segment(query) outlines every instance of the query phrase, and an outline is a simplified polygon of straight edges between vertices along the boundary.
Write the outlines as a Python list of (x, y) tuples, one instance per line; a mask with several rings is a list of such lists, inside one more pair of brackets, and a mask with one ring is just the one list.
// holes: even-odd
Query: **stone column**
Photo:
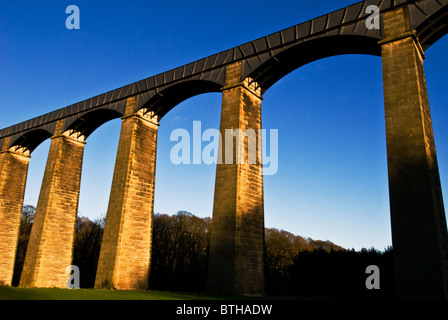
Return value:
[(261, 126), (261, 91), (257, 84), (249, 79), (241, 80), (241, 64), (237, 63), (227, 66), (226, 85), (222, 90), (223, 94), (220, 130), (223, 140), (220, 144), (216, 176), (208, 276), (208, 292), (247, 295), (264, 295), (264, 288), (263, 258), (264, 254), (264, 218), (263, 181), (261, 157), (261, 146), (258, 142)]
[(20, 287), (52, 287), (65, 288), (68, 276), (66, 268), (72, 264), (73, 244), (79, 197), (82, 164), (84, 147), (85, 143), (83, 137), (77, 132), (61, 132), (65, 120), (60, 120), (56, 125), (55, 135), (52, 139), (40, 193), (20, 281)]
[(8, 137), (3, 151), (0, 151), (0, 285), (6, 285), (10, 286), (12, 282), (20, 225), (23, 207), (23, 201), (30, 156), (28, 150), (18, 147), (14, 147), (8, 150), (6, 147), (9, 143)]
[(152, 234), (152, 225), (154, 198), (155, 170), (158, 124), (157, 119), (152, 113), (141, 110), (135, 115), (136, 98), (128, 98), (126, 109), (126, 114), (123, 118), (111, 191), (95, 284), (95, 288), (114, 288), (124, 290), (147, 289), (149, 280)]
[(382, 51), (387, 147), (392, 236), (395, 268), (395, 278), (397, 294), (399, 298), (447, 298), (448, 280), (448, 235), (441, 190), (433, 132), (423, 64), (424, 53), (415, 34), (409, 27), (407, 8), (402, 8), (384, 13), (383, 18), (385, 39), (381, 41)]

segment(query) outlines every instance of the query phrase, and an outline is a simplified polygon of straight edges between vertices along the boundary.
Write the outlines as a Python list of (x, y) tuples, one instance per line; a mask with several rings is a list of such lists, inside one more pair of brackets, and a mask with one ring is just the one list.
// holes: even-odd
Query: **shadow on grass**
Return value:
[(85, 289), (70, 290), (66, 289), (48, 288), (21, 288), (4, 286), (0, 286), (0, 300), (220, 300), (235, 299), (235, 297), (227, 297), (206, 295), (197, 293), (184, 293), (160, 291), (131, 291), (109, 290)]

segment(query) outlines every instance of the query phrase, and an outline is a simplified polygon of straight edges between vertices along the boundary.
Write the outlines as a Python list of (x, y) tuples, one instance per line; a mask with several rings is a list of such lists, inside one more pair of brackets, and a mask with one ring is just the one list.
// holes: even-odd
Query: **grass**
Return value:
[(162, 291), (131, 291), (109, 290), (83, 289), (74, 290), (50, 288), (21, 288), (4, 286), (0, 286), (0, 300), (213, 300), (222, 299), (222, 297), (211, 296), (194, 293), (182, 293)]

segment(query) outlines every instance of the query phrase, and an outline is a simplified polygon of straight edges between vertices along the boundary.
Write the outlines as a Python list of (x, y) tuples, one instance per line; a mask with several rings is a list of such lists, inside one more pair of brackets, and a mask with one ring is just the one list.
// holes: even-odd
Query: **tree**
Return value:
[[(392, 248), (386, 248), (383, 253), (375, 249), (347, 250), (329, 241), (315, 240), (298, 236), (284, 230), (265, 228), (265, 281), (266, 293), (271, 296), (334, 297), (355, 297), (380, 298), (389, 297), (393, 292), (392, 279)], [(208, 258), (210, 238), (211, 218), (199, 218), (186, 211), (179, 211), (176, 215), (155, 214), (153, 220), (153, 232), (150, 279), (150, 289), (205, 292), (207, 278)], [(80, 268), (80, 280), (82, 288), (93, 288), (94, 284), (104, 228), (105, 217), (93, 221), (85, 217), (78, 217), (76, 222), (73, 257), (73, 264)], [(23, 208), (13, 281), (13, 285), (18, 285), (33, 222), (35, 210), (34, 206), (27, 205)], [(368, 265), (377, 265), (381, 273), (381, 290), (368, 290), (365, 285), (366, 275), (365, 270)]]
[(284, 292), (285, 288), (289, 286), (290, 280), (289, 269), (292, 265), (295, 257), (299, 251), (306, 250), (312, 250), (313, 247), (308, 240), (284, 230), (280, 230), (273, 228), (265, 228), (265, 268), (266, 288), (267, 294), (275, 295), (282, 291)]
[[(294, 259), (294, 262), (289, 271), (291, 278), (292, 290), (289, 294), (298, 296), (324, 298), (390, 298), (393, 293), (393, 278), (392, 253), (391, 248), (387, 248), (383, 253), (373, 248), (369, 249), (364, 248), (359, 251), (352, 250), (325, 250), (323, 247), (312, 251), (300, 251)], [(366, 269), (369, 265), (373, 265), (377, 266), (381, 272), (381, 290), (370, 290), (366, 287), (365, 283), (367, 276)]]
[(73, 264), (79, 267), (80, 271), (80, 284), (81, 288), (93, 288), (95, 280), (101, 245), (104, 228), (105, 217), (102, 217), (93, 221), (86, 217), (77, 217), (74, 243), (73, 260)]
[(209, 240), (209, 235), (211, 220), (210, 218), (199, 218), (188, 212), (180, 211), (176, 215), (172, 216), (164, 214), (155, 214), (153, 222), (153, 236), (151, 266), (150, 285), (152, 289), (167, 290), (188, 290), (201, 291), (205, 290)]

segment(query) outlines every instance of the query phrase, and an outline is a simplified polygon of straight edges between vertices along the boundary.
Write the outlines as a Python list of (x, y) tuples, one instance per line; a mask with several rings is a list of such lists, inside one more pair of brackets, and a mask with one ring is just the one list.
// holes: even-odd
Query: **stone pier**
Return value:
[(401, 298), (448, 298), (448, 241), (446, 221), (439, 176), (436, 152), (423, 64), (424, 53), (415, 32), (410, 30), (407, 7), (384, 13), (383, 18), (385, 39), (380, 42), (382, 50), (388, 168), (393, 251), (397, 296)]
[(155, 176), (155, 169), (158, 125), (157, 118), (143, 110), (135, 113), (136, 98), (127, 99), (126, 114), (123, 118), (115, 167), (110, 197), (95, 284), (95, 288), (113, 288), (125, 290), (146, 289), (148, 286), (150, 267)]
[(56, 125), (55, 134), (52, 139), (35, 215), (20, 281), (20, 287), (49, 287), (66, 288), (66, 282), (68, 275), (66, 270), (72, 263), (74, 234), (78, 208), (82, 165), (85, 141), (84, 137), (77, 132), (71, 131), (63, 132), (64, 121), (60, 120)]
[[(241, 63), (228, 65), (226, 73), (226, 86), (222, 89), (223, 93), (220, 130), (223, 139), (218, 157), (216, 176), (208, 277), (208, 291), (216, 293), (250, 295), (264, 295), (263, 259), (264, 225), (263, 179), (261, 157), (261, 147), (258, 143), (258, 135), (261, 128), (261, 91), (257, 84), (248, 79), (241, 79)], [(255, 152), (255, 161), (250, 161)]]

